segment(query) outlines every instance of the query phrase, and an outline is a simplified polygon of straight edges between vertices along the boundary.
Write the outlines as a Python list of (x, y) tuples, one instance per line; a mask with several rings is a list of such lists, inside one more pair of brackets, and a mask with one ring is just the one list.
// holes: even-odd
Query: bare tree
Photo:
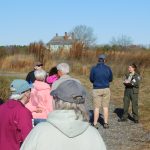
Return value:
[(132, 40), (131, 37), (124, 35), (121, 36), (117, 38), (113, 37), (111, 41), (110, 40), (111, 45), (113, 45), (120, 46), (124, 48), (132, 44)]
[(96, 40), (96, 38), (94, 34), (93, 28), (89, 27), (85, 25), (79, 25), (75, 27), (74, 27), (72, 31), (70, 32), (73, 33), (74, 38), (78, 41), (82, 43), (87, 47), (93, 44), (94, 44), (94, 43)]

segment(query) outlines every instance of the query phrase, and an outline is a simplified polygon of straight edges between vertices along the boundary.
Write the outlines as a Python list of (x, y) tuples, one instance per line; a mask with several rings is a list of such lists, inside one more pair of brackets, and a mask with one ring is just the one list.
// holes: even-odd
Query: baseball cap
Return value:
[(20, 94), (31, 89), (33, 87), (25, 80), (19, 79), (15, 79), (15, 81), (14, 79), (10, 85), (10, 89), (12, 93), (16, 94)]
[(56, 89), (51, 92), (51, 94), (52, 96), (62, 100), (66, 102), (72, 103), (81, 104), (85, 102), (86, 93), (85, 89), (81, 84), (76, 81), (72, 80), (68, 80), (66, 81), (65, 81), (59, 85)]
[(101, 54), (97, 57), (100, 59), (106, 59), (106, 55), (105, 54)]
[(43, 66), (43, 63), (42, 63), (38, 61), (39, 62), (35, 62), (34, 66), (39, 66), (37, 67)]

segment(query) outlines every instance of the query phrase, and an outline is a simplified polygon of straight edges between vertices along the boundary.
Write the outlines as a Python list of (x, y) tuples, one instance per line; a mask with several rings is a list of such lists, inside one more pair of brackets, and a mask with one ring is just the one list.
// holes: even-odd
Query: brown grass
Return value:
[(1, 71), (7, 71), (11, 72), (11, 71), (26, 72), (24, 71), (31, 69), (29, 68), (33, 67), (34, 61), (34, 57), (31, 55), (15, 54), (16, 55), (11, 55), (6, 57), (0, 60), (2, 61), (0, 61), (1, 67), (0, 65)]
[(10, 92), (9, 94), (10, 90), (9, 92), (9, 86), (11, 82), (13, 79), (12, 77), (7, 78), (9, 77), (2, 77), (1, 75), (0, 80), (0, 98), (5, 101), (7, 99), (8, 99)]

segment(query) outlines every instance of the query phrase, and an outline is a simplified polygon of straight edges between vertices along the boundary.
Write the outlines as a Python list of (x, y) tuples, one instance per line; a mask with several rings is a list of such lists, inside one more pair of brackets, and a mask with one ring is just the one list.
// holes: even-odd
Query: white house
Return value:
[(57, 32), (56, 35), (49, 41), (47, 45), (50, 50), (55, 51), (62, 49), (66, 50), (70, 50), (72, 48), (74, 41), (74, 37), (73, 39), (74, 36), (73, 35), (71, 36), (68, 35), (66, 31), (64, 35), (65, 36), (58, 36)]

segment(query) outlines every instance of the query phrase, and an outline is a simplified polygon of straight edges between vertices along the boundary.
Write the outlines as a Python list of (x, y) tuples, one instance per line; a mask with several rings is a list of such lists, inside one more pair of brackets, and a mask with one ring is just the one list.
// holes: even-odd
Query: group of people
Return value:
[[(104, 123), (103, 126), (105, 129), (109, 128), (109, 121), (108, 123), (110, 95), (109, 83), (113, 80), (113, 76), (111, 68), (105, 64), (106, 55), (102, 54), (98, 56), (98, 64), (92, 67), (90, 74), (90, 80), (93, 85), (93, 98), (94, 120), (91, 124), (89, 121), (89, 116), (85, 102), (87, 99), (87, 91), (78, 79), (73, 78), (69, 75), (70, 69), (69, 65), (66, 63), (61, 63), (51, 69), (48, 75), (42, 68), (43, 64), (41, 62), (37, 62), (34, 66), (34, 70), (28, 73), (26, 80), (18, 79), (13, 80), (10, 86), (11, 95), (7, 101), (0, 106), (0, 119), (3, 120), (0, 124), (0, 149), (15, 150), (43, 150), (54, 149), (58, 150), (63, 149), (68, 150), (73, 149), (99, 150), (97, 149), (106, 150), (105, 144), (101, 136), (98, 131), (98, 123), (100, 108), (103, 108)], [(124, 106), (124, 116), (117, 121), (127, 121), (129, 104), (132, 102), (132, 111), (135, 123), (138, 123), (138, 92), (140, 80), (140, 76), (136, 71), (136, 64), (129, 65), (129, 72), (126, 76), (124, 83), (125, 87)]]

